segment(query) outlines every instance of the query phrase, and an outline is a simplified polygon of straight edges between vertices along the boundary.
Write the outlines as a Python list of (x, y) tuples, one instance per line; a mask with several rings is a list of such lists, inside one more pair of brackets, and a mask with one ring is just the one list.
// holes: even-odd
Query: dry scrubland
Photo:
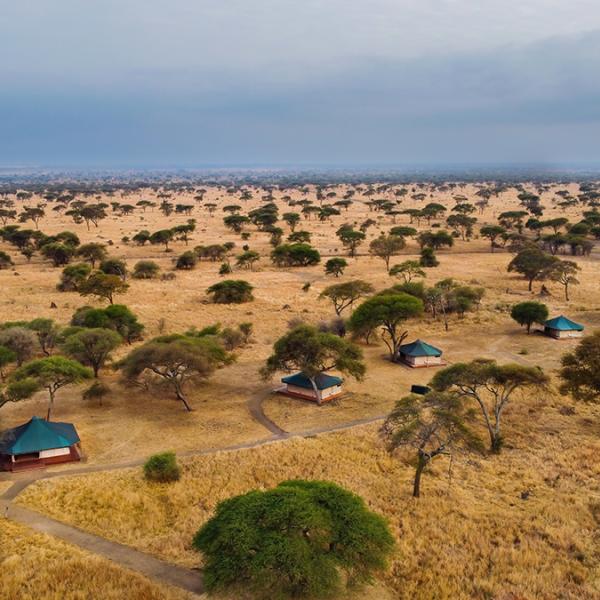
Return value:
[[(362, 495), (371, 508), (387, 516), (399, 545), (383, 584), (357, 596), (361, 598), (473, 598), (504, 600), (555, 598), (592, 600), (600, 597), (600, 430), (597, 409), (572, 404), (550, 392), (515, 400), (504, 417), (507, 446), (500, 456), (463, 456), (453, 464), (451, 484), (447, 477), (448, 463), (441, 459), (424, 478), (424, 497), (415, 502), (410, 496), (412, 471), (409, 455), (390, 457), (379, 442), (375, 425), (305, 440), (293, 439), (254, 449), (183, 460), (183, 480), (170, 486), (146, 484), (137, 468), (41, 481), (25, 491), (18, 501), (54, 517), (181, 564), (198, 565), (199, 557), (190, 549), (191, 536), (212, 513), (217, 501), (253, 488), (270, 487), (289, 477), (330, 479)], [(219, 263), (201, 262), (194, 271), (178, 271), (174, 282), (130, 280), (131, 289), (116, 302), (127, 304), (147, 327), (147, 337), (220, 322), (225, 326), (251, 320), (256, 328), (252, 344), (238, 352), (237, 364), (219, 371), (211, 381), (190, 394), (194, 412), (186, 415), (180, 404), (162, 392), (148, 393), (122, 388), (113, 374), (103, 376), (114, 390), (102, 405), (82, 402), (80, 388), (59, 391), (53, 419), (76, 422), (90, 464), (119, 463), (165, 449), (184, 451), (224, 446), (264, 438), (268, 432), (251, 419), (245, 406), (248, 398), (265, 396), (264, 412), (284, 429), (296, 432), (386, 413), (413, 383), (426, 383), (435, 372), (430, 369), (411, 370), (388, 362), (383, 344), (363, 345), (368, 369), (364, 382), (347, 382), (348, 396), (322, 407), (270, 394), (257, 373), (275, 340), (284, 333), (290, 320), (299, 317), (314, 323), (335, 316), (330, 305), (317, 297), (327, 285), (360, 277), (380, 289), (393, 284), (381, 260), (363, 255), (351, 260), (343, 278), (325, 277), (322, 266), (298, 269), (275, 269), (268, 259), (268, 234), (253, 231), (247, 243), (223, 227), (221, 206), (240, 203), (244, 211), (260, 206), (260, 192), (254, 191), (255, 199), (245, 203), (211, 187), (203, 203), (214, 201), (220, 206), (212, 217), (200, 204), (192, 215), (199, 224), (188, 247), (235, 240), (237, 253), (245, 242), (263, 256), (254, 271), (236, 270), (232, 277), (246, 279), (255, 286), (255, 302), (237, 306), (206, 304), (204, 290), (218, 280)], [(409, 339), (420, 337), (443, 349), (448, 362), (484, 357), (541, 366), (552, 374), (563, 354), (577, 343), (527, 335), (509, 318), (510, 305), (530, 297), (524, 280), (505, 271), (511, 256), (505, 252), (490, 253), (487, 240), (475, 239), (438, 253), (440, 267), (428, 270), (427, 285), (448, 277), (487, 288), (481, 309), (461, 319), (452, 316), (449, 332), (428, 317), (408, 323)], [(0, 313), (2, 321), (45, 316), (66, 324), (77, 307), (94, 302), (54, 289), (61, 273), (36, 257), (29, 263), (4, 246), (16, 260), (15, 271), (0, 271)], [(172, 269), (172, 259), (185, 249), (183, 242), (173, 243), (174, 253), (164, 253), (161, 247), (125, 245), (120, 240), (142, 229), (153, 231), (186, 222), (187, 216), (165, 217), (156, 209), (123, 217), (111, 216), (90, 230), (50, 211), (39, 227), (46, 233), (74, 230), (84, 242), (113, 240), (110, 255), (126, 259), (130, 268), (141, 258), (156, 260), (164, 271)], [(544, 299), (553, 314), (565, 313), (590, 329), (600, 325), (600, 299), (598, 295), (598, 250), (589, 257), (578, 257), (581, 284), (573, 289), (568, 303), (557, 285), (549, 284), (552, 296)], [(359, 195), (350, 209), (328, 222), (302, 221), (297, 228), (309, 230), (323, 258), (345, 254), (334, 233), (341, 223), (377, 219), (359, 253), (366, 253), (370, 240), (394, 225), (408, 224), (408, 218), (370, 214)], [(21, 532), (20, 550), (10, 550), (10, 556), (25, 555), (41, 586), (61, 581), (51, 562), (50, 539), (39, 551), (37, 537)], [(124, 573), (115, 568), (104, 583), (138, 598), (173, 597), (144, 581), (128, 573), (121, 589), (118, 580)], [(2, 408), (0, 426), (10, 427), (46, 409), (43, 397)], [(492, 200), (477, 224), (495, 223), (498, 213), (520, 207), (514, 189)], [(557, 210), (550, 205), (553, 194), (544, 193), (545, 218), (564, 215), (577, 222), (582, 209)], [(151, 192), (105, 199), (133, 204), (141, 198), (155, 200)], [(392, 263), (418, 256), (418, 244), (412, 241)], [(450, 194), (435, 193), (426, 200), (453, 206)], [(452, 192), (474, 199), (474, 186), (463, 186)], [(172, 198), (173, 202), (193, 204), (192, 195)], [(406, 197), (401, 208), (422, 207)], [(92, 582), (97, 563), (87, 558)], [(40, 570), (36, 552), (43, 552), (44, 570)], [(308, 292), (300, 291), (304, 283), (312, 283)], [(279, 200), (281, 213), (288, 207)]]
[(104, 600), (189, 600), (195, 597), (180, 590), (159, 585), (135, 573), (121, 568), (107, 560), (95, 556), (43, 534), (34, 533), (24, 527), (2, 519), (0, 523), (0, 597), (4, 600), (79, 600), (97, 598)]
[[(299, 317), (315, 323), (335, 316), (330, 304), (317, 296), (329, 284), (361, 277), (381, 289), (395, 282), (385, 272), (383, 261), (364, 255), (351, 260), (343, 278), (325, 277), (322, 265), (297, 269), (275, 269), (269, 261), (268, 234), (254, 231), (246, 242), (223, 226), (221, 206), (239, 203), (245, 212), (260, 205), (261, 190), (253, 190), (254, 199), (244, 202), (218, 188), (209, 188), (203, 204), (214, 202), (219, 206), (213, 216), (199, 203), (192, 214), (199, 224), (188, 247), (233, 240), (239, 253), (244, 242), (263, 256), (253, 271), (235, 269), (233, 277), (246, 279), (255, 286), (255, 302), (237, 306), (206, 304), (205, 288), (219, 280), (217, 263), (202, 261), (193, 271), (177, 271), (175, 282), (130, 280), (130, 290), (115, 301), (127, 304), (146, 326), (147, 337), (220, 322), (225, 326), (252, 320), (255, 328), (254, 343), (238, 352), (238, 363), (217, 373), (211, 381), (190, 393), (195, 412), (185, 415), (180, 404), (161, 391), (150, 394), (120, 387), (115, 376), (106, 371), (104, 377), (114, 391), (101, 405), (81, 401), (81, 388), (60, 390), (53, 418), (76, 422), (89, 463), (124, 462), (166, 448), (183, 451), (229, 445), (262, 438), (266, 432), (250, 418), (245, 407), (246, 400), (269, 390), (256, 374), (276, 339), (286, 330), (289, 320)], [(488, 240), (476, 239), (469, 242), (457, 241), (452, 251), (439, 251), (440, 267), (428, 270), (427, 284), (447, 277), (484, 286), (487, 292), (481, 309), (462, 320), (453, 319), (448, 333), (440, 323), (427, 318), (409, 323), (410, 339), (421, 337), (444, 349), (448, 361), (486, 356), (555, 368), (561, 354), (574, 343), (558, 342), (536, 336), (525, 336), (508, 315), (509, 306), (528, 297), (526, 282), (505, 271), (511, 256), (504, 252), (489, 253)], [(364, 383), (348, 382), (349, 396), (332, 406), (321, 409), (275, 395), (265, 402), (265, 412), (293, 432), (386, 413), (412, 383), (428, 381), (432, 371), (410, 370), (386, 362), (384, 345), (364, 346), (369, 370)], [(14, 249), (2, 246), (16, 260), (16, 269), (0, 271), (0, 318), (7, 320), (45, 316), (66, 324), (77, 307), (95, 302), (75, 294), (55, 291), (60, 271), (35, 256), (29, 265)], [(123, 244), (120, 240), (142, 229), (153, 231), (186, 222), (188, 216), (176, 215), (167, 218), (156, 208), (119, 217), (111, 215), (88, 232), (86, 226), (49, 210), (39, 226), (45, 233), (74, 230), (84, 242), (96, 241), (115, 244), (108, 248), (111, 255), (126, 260), (130, 270), (138, 259), (153, 259), (166, 271), (173, 269), (172, 259), (187, 248), (183, 242), (172, 243), (174, 252), (166, 254), (161, 246)], [(407, 215), (392, 217), (369, 211), (359, 194), (351, 208), (327, 222), (303, 219), (297, 228), (313, 232), (312, 244), (319, 249), (323, 257), (346, 254), (334, 233), (340, 224), (374, 218), (379, 224), (371, 228), (358, 253), (365, 254), (370, 240), (395, 225), (408, 224)], [(572, 290), (571, 301), (565, 303), (560, 286), (550, 286), (553, 296), (547, 300), (554, 315), (562, 311), (589, 326), (600, 325), (597, 269), (598, 254), (595, 249), (591, 257), (579, 258), (582, 284)], [(2, 408), (1, 427), (9, 427), (45, 410), (46, 401), (42, 394), (38, 399)], [(494, 223), (499, 212), (520, 207), (514, 189), (492, 200), (477, 224)], [(157, 200), (153, 191), (102, 197), (107, 203), (114, 200), (134, 205), (140, 198)], [(552, 208), (550, 192), (542, 195), (546, 218), (565, 214), (565, 210)], [(418, 245), (411, 240), (401, 256), (393, 258), (392, 263), (418, 256)], [(427, 200), (452, 206), (451, 194), (435, 192)], [(452, 191), (474, 200), (475, 187), (467, 184)], [(172, 197), (174, 203), (195, 204), (192, 195), (183, 194)], [(422, 207), (424, 203), (405, 197), (401, 208)], [(575, 222), (582, 211), (568, 208), (566, 215)], [(275, 195), (282, 213), (291, 209)], [(300, 291), (306, 282), (312, 283), (309, 292)], [(340, 198), (347, 188), (341, 185), (336, 190)], [(300, 192), (292, 192), (292, 198), (305, 198)]]

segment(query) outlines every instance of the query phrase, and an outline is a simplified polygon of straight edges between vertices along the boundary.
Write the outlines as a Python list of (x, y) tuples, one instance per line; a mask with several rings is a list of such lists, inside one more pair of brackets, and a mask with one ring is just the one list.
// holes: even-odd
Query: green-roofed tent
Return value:
[(0, 432), (0, 462), (6, 470), (15, 470), (80, 459), (79, 446), (80, 439), (74, 426), (70, 423), (50, 422), (35, 416), (25, 424)]
[(312, 384), (308, 376), (300, 372), (293, 375), (284, 377), (280, 380), (286, 385), (280, 392), (291, 396), (318, 402), (318, 403), (331, 400), (342, 393), (342, 386), (343, 380), (339, 377), (321, 373), (315, 377), (316, 393)]
[(422, 340), (418, 339), (413, 342), (400, 346), (399, 351), (400, 361), (412, 367), (418, 367), (439, 366), (445, 364), (442, 358), (442, 350), (433, 346)]
[(572, 338), (582, 337), (584, 328), (584, 326), (573, 321), (563, 315), (547, 320), (544, 324), (544, 333), (557, 339)]

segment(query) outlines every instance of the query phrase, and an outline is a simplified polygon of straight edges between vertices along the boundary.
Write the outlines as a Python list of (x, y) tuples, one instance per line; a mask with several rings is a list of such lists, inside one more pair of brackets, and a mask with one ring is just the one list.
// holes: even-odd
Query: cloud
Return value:
[(113, 164), (316, 163), (371, 163), (462, 161), (551, 161), (600, 160), (597, 142), (600, 124), (600, 8), (587, 0), (526, 0), (510, 6), (496, 0), (476, 4), (460, 0), (354, 1), (233, 0), (219, 3), (100, 0), (85, 6), (74, 0), (50, 2), (25, 1), (0, 9), (0, 51), (11, 49), (11, 60), (0, 63), (4, 86), (0, 101), (0, 136), (6, 143), (0, 147), (0, 162)]

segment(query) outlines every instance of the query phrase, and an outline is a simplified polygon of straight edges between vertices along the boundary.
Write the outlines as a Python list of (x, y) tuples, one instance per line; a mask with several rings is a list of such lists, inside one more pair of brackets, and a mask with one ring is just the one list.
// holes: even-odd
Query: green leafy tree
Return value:
[(430, 392), (422, 397), (413, 394), (405, 397), (398, 401), (381, 428), (381, 432), (388, 445), (388, 449), (393, 452), (400, 448), (409, 447), (417, 450), (417, 457), (413, 488), (413, 497), (420, 497), (421, 481), (422, 474), (435, 459), (441, 456), (451, 456), (453, 451), (459, 449), (480, 450), (482, 446), (481, 441), (471, 427), (472, 416), (464, 407), (462, 400), (454, 394)]
[(319, 252), (308, 244), (302, 243), (297, 243), (293, 244), (284, 244), (276, 247), (271, 253), (271, 259), (274, 264), (279, 267), (301, 267), (314, 265), (320, 263), (320, 256)]
[(115, 275), (121, 278), (121, 280), (125, 281), (127, 277), (128, 271), (126, 263), (123, 260), (114, 258), (107, 258), (101, 262), (99, 267), (99, 271), (108, 275)]
[(354, 311), (349, 321), (349, 326), (352, 331), (358, 333), (368, 328), (373, 329), (380, 326), (382, 333), (382, 338), (389, 350), (390, 358), (395, 363), (398, 359), (399, 347), (408, 335), (406, 330), (400, 331), (401, 326), (406, 320), (419, 316), (423, 311), (423, 303), (420, 299), (405, 293), (385, 293), (366, 300)]
[(397, 255), (401, 250), (405, 248), (406, 243), (403, 237), (395, 235), (382, 235), (372, 240), (369, 246), (369, 252), (373, 255), (382, 259), (386, 265), (386, 269), (389, 273), (389, 264), (391, 257)]
[(222, 501), (217, 507), (215, 514), (194, 536), (193, 546), (204, 555), (204, 583), (209, 591), (242, 594), (250, 591), (255, 598), (265, 599), (309, 597), (339, 597), (345, 586), (353, 587), (370, 582), (373, 575), (385, 568), (387, 559), (394, 546), (394, 540), (384, 519), (368, 510), (362, 498), (330, 482), (297, 480), (283, 482), (273, 489), (265, 491), (254, 491)]
[(316, 384), (316, 377), (322, 373), (333, 369), (353, 377), (359, 380), (363, 378), (366, 369), (360, 348), (348, 341), (334, 334), (319, 331), (314, 327), (307, 325), (299, 325), (275, 342), (272, 353), (261, 370), (261, 374), (264, 379), (268, 379), (276, 372), (280, 371), (287, 372), (300, 371), (310, 380), (318, 404), (321, 405), (322, 400), (321, 393)]
[(260, 255), (257, 251), (248, 250), (238, 256), (236, 262), (237, 266), (251, 270), (253, 270), (253, 265), (260, 259)]
[(51, 356), (45, 358), (34, 360), (18, 368), (11, 376), (11, 381), (17, 383), (25, 381), (35, 382), (35, 388), (32, 388), (32, 393), (38, 389), (44, 389), (48, 392), (49, 400), (47, 416), (49, 422), (57, 391), (64, 386), (81, 382), (92, 377), (92, 371), (78, 362), (61, 356)]
[(565, 300), (569, 302), (569, 285), (578, 285), (579, 281), (576, 276), (581, 269), (575, 261), (559, 260), (552, 268), (549, 277), (553, 281), (559, 283), (563, 286), (565, 295)]
[(57, 289), (64, 292), (73, 291), (78, 291), (79, 285), (85, 281), (91, 273), (92, 269), (91, 265), (87, 263), (76, 263), (65, 267), (62, 272), (60, 280), (57, 285)]
[(364, 232), (355, 230), (351, 227), (347, 225), (343, 225), (336, 233), (342, 244), (349, 252), (350, 256), (353, 257), (356, 255), (356, 251), (359, 245), (363, 243), (366, 238), (366, 234)]
[(97, 378), (100, 370), (110, 358), (111, 354), (123, 341), (120, 335), (116, 332), (110, 329), (98, 328), (92, 328), (79, 331), (67, 337), (61, 345), (62, 351), (68, 356), (92, 368), (94, 377)]
[(293, 233), (296, 227), (300, 221), (301, 217), (299, 213), (293, 212), (283, 213), (282, 218), (290, 228)]
[(76, 250), (72, 246), (58, 242), (52, 242), (46, 244), (41, 247), (40, 252), (43, 256), (51, 261), (55, 267), (66, 265), (70, 262)]
[(513, 305), (511, 312), (511, 317), (522, 326), (526, 326), (528, 335), (530, 333), (531, 327), (534, 323), (543, 324), (548, 318), (549, 313), (547, 306), (542, 303), (534, 301), (527, 301)]
[(438, 372), (434, 377), (430, 385), (437, 391), (457, 393), (460, 397), (470, 399), (476, 402), (479, 407), (490, 438), (490, 448), (492, 452), (500, 452), (503, 442), (501, 427), (503, 414), (515, 392), (529, 388), (540, 388), (548, 384), (548, 378), (540, 368), (524, 366), (512, 363), (499, 365), (493, 360), (481, 359), (466, 363), (457, 363)]
[(336, 315), (340, 316), (344, 309), (350, 307), (358, 300), (363, 297), (373, 293), (374, 289), (372, 285), (367, 282), (360, 280), (353, 280), (346, 282), (332, 285), (325, 288), (319, 297), (328, 299), (332, 302)]
[(528, 290), (532, 291), (532, 285), (535, 280), (542, 281), (548, 278), (559, 260), (555, 257), (550, 255), (536, 247), (527, 247), (520, 251), (511, 261), (508, 266), (508, 272), (517, 272), (524, 276), (528, 283)]
[(172, 335), (156, 338), (135, 349), (116, 365), (122, 372), (127, 382), (136, 382), (142, 375), (148, 375), (150, 383), (156, 380), (166, 382), (173, 390), (177, 399), (181, 401), (187, 411), (191, 411), (185, 392), (185, 387), (188, 381), (206, 381), (217, 368), (230, 363), (232, 358), (215, 339), (207, 336), (201, 337), (178, 335)]
[(165, 246), (165, 252), (169, 252), (169, 243), (173, 240), (174, 236), (174, 232), (170, 229), (163, 229), (155, 232), (151, 234), (148, 241), (154, 245), (161, 245), (161, 244)]
[(343, 274), (344, 271), (348, 264), (346, 260), (340, 257), (334, 257), (325, 262), (325, 273), (328, 275), (334, 275), (336, 278)]
[(596, 331), (592, 335), (584, 337), (578, 344), (574, 351), (564, 355), (561, 360), (561, 367), (559, 374), (561, 381), (560, 390), (561, 394), (571, 394), (576, 400), (596, 403), (600, 402), (600, 331)]
[(95, 268), (97, 262), (104, 260), (107, 256), (106, 247), (100, 243), (90, 243), (81, 245), (77, 248), (76, 255), (80, 257), (91, 264), (92, 268)]
[(33, 357), (38, 342), (36, 334), (27, 327), (22, 325), (10, 326), (0, 330), (0, 346), (3, 346), (15, 354), (17, 366), (20, 367), (26, 361)]
[(421, 267), (419, 261), (411, 260), (407, 260), (392, 267), (389, 271), (389, 276), (401, 276), (405, 283), (410, 283), (415, 277), (426, 277), (426, 273)]
[(489, 225), (480, 228), (480, 235), (485, 238), (489, 239), (490, 243), (491, 252), (493, 253), (496, 246), (496, 240), (504, 234), (506, 234), (506, 229), (499, 225)]
[(249, 283), (243, 280), (226, 280), (214, 284), (207, 289), (207, 293), (212, 297), (212, 301), (220, 304), (245, 303), (253, 300), (253, 286)]
[(100, 272), (92, 273), (89, 278), (82, 282), (78, 286), (78, 292), (83, 296), (95, 296), (101, 299), (104, 299), (113, 305), (114, 295), (124, 293), (128, 290), (129, 285), (123, 281), (118, 275), (110, 275)]

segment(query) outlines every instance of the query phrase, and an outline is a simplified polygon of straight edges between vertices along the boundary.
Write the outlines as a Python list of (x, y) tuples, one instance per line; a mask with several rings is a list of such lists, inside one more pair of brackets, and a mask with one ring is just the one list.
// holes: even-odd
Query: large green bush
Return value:
[(368, 582), (376, 571), (383, 569), (394, 542), (385, 520), (380, 516), (369, 511), (360, 497), (332, 483), (296, 480), (284, 482), (269, 491), (253, 491), (224, 501), (217, 506), (216, 513), (195, 535), (192, 545), (205, 555), (204, 583), (209, 591), (249, 589), (256, 597), (272, 600), (291, 597), (324, 597), (338, 594), (344, 586)]

